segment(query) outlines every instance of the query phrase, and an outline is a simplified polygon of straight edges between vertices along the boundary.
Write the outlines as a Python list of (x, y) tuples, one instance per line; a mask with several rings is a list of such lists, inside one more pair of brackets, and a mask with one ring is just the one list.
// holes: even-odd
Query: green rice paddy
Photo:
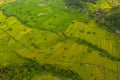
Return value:
[[(115, 14), (111, 10), (113, 7), (117, 7), (115, 15), (120, 12), (119, 10), (119, 0), (111, 1), (113, 0), (100, 0), (102, 1), (94, 0), (54, 0), (1, 0), (0, 3), (0, 80), (120, 80), (120, 35), (115, 32), (116, 29), (119, 30), (120, 26), (118, 22), (119, 18), (116, 21), (112, 19), (115, 24), (112, 24), (110, 19), (113, 18), (110, 16)], [(99, 8), (102, 10), (100, 14), (94, 12)], [(114, 27), (115, 26), (116, 23), (118, 27)]]

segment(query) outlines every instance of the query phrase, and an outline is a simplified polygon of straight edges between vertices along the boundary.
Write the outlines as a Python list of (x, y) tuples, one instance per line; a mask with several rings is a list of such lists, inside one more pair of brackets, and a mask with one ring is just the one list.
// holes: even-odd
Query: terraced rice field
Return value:
[(119, 0), (114, 2), (111, 0), (104, 0), (98, 1), (96, 0), (92, 1), (79, 0), (75, 0), (76, 2), (69, 0), (1, 0), (0, 3), (0, 80), (120, 80), (120, 37), (110, 30), (106, 29), (105, 25), (100, 24), (96, 22), (95, 18), (89, 16), (91, 15), (95, 16), (94, 11), (98, 8), (104, 9), (105, 11), (110, 10), (113, 6), (113, 2), (115, 6), (119, 5)]

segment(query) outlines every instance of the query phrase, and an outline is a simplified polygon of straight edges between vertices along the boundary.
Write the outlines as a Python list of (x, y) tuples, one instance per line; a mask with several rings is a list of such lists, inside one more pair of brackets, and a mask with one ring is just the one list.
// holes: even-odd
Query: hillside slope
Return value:
[[(82, 9), (82, 7), (78, 6), (76, 7), (66, 4), (64, 0), (26, 0), (27, 1), (21, 0), (11, 2), (7, 2), (1, 5), (0, 10), (0, 67), (0, 79), (5, 80), (62, 80), (119, 80), (120, 78), (120, 40), (118, 36), (112, 32), (106, 29), (105, 25), (101, 25), (96, 22), (95, 19), (90, 17), (89, 13), (86, 13), (86, 9)], [(104, 0), (101, 1), (101, 5), (99, 1), (93, 2), (89, 1), (84, 3), (84, 0), (79, 1), (84, 7), (87, 6), (91, 14), (95, 7), (97, 9), (99, 4), (100, 5), (102, 9)], [(110, 7), (103, 7), (109, 9)], [(91, 7), (88, 5), (92, 5)]]

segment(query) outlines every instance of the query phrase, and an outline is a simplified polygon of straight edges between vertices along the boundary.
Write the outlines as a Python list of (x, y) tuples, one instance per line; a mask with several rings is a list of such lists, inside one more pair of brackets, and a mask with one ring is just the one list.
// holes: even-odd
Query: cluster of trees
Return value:
[(82, 8), (82, 10), (85, 6), (84, 3), (87, 2), (89, 2), (94, 4), (98, 1), (96, 0), (64, 0), (67, 6), (70, 6), (76, 8)]
[(48, 72), (53, 73), (51, 74), (55, 75), (65, 78), (71, 78), (73, 80), (84, 80), (79, 74), (69, 69), (64, 69), (55, 64), (54, 65), (52, 64), (53, 65), (49, 64), (45, 64), (44, 66), (43, 64), (43, 69)]
[(3, 80), (24, 80), (22, 79), (28, 80), (32, 80), (33, 77), (37, 74), (43, 74), (50, 73), (55, 76), (59, 76), (61, 79), (70, 78), (73, 80), (83, 80), (82, 76), (81, 78), (80, 75), (77, 73), (76, 73), (73, 71), (69, 69), (64, 69), (55, 64), (38, 64), (37, 62), (30, 59), (29, 59), (22, 65), (12, 65), (1, 67), (0, 68), (0, 78)]
[(80, 4), (80, 0), (64, 0), (67, 6), (70, 6), (76, 8), (82, 8), (83, 7), (81, 3)]
[(104, 24), (109, 27), (113, 29), (119, 29), (120, 31), (120, 6), (115, 6), (109, 11), (109, 15), (106, 15), (104, 19), (105, 19), (105, 20)]
[[(115, 30), (120, 30), (120, 5), (116, 6), (112, 6), (112, 8), (110, 9), (101, 9), (101, 8), (98, 10), (97, 8), (95, 12), (89, 15), (89, 17), (93, 18), (94, 17), (96, 19), (97, 23), (101, 25), (101, 24), (105, 26), (110, 30), (113, 30), (115, 33)], [(99, 12), (99, 15), (98, 13)]]
[(34, 75), (38, 73), (37, 69), (38, 71), (39, 69), (39, 67), (36, 67), (39, 65), (37, 63), (32, 61), (33, 62), (30, 61), (25, 62), (23, 65), (16, 65), (12, 64), (14, 65), (5, 66), (1, 66), (0, 69), (0, 79), (3, 80), (23, 80), (23, 79), (27, 80), (31, 80)]
[(90, 2), (94, 4), (97, 4), (95, 3), (99, 0), (82, 0), (80, 1), (86, 2)]

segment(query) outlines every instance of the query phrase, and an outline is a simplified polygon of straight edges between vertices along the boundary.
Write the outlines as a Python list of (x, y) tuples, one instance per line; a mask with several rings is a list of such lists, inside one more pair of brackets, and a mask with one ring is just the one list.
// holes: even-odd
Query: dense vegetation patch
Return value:
[(82, 9), (81, 10), (87, 6), (85, 3), (91, 3), (96, 4), (97, 0), (64, 0), (66, 4), (66, 6), (78, 9)]
[(86, 2), (90, 2), (94, 4), (99, 0), (82, 0), (80, 1)]
[(82, 8), (83, 6), (80, 2), (80, 0), (64, 0), (67, 6), (77, 8)]
[(30, 59), (27, 59), (27, 60), (24, 64), (20, 66), (16, 65), (15, 64), (3, 67), (2, 65), (0, 68), (0, 79), (5, 80), (24, 80), (22, 79), (29, 80), (27, 79), (32, 80), (33, 77), (38, 74), (45, 74), (50, 73), (52, 75), (60, 77), (61, 79), (70, 78), (73, 80), (75, 79), (76, 80), (83, 80), (82, 76), (81, 78), (80, 75), (69, 69), (64, 69), (55, 64), (38, 64), (37, 62)]
[(116, 6), (114, 7), (110, 10), (110, 14), (109, 12), (108, 15), (105, 16), (105, 20), (104, 24), (108, 26), (114, 30), (119, 29), (120, 31), (120, 6)]

